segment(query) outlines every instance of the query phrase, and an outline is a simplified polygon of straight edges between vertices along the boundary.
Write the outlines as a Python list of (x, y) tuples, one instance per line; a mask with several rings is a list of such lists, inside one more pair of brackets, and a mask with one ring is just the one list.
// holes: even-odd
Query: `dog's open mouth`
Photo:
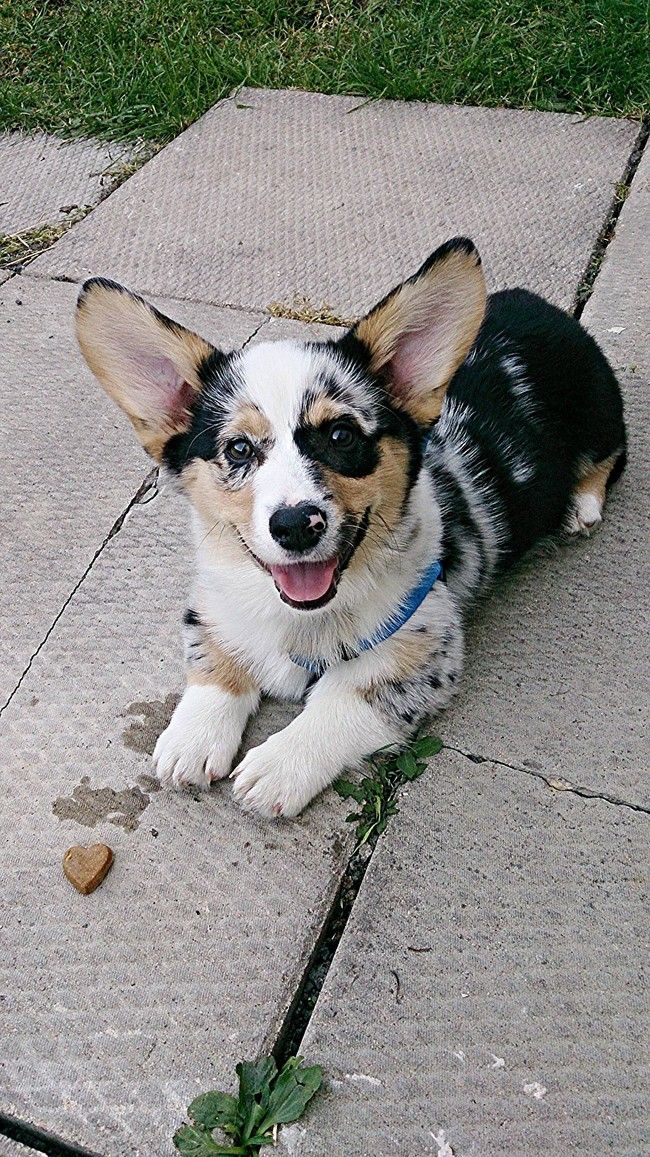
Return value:
[(318, 609), (331, 601), (336, 594), (340, 577), (367, 533), (371, 508), (367, 508), (359, 522), (350, 518), (343, 527), (342, 538), (346, 545), (344, 551), (339, 555), (325, 561), (309, 562), (298, 562), (286, 565), (272, 565), (267, 568), (271, 575), (282, 600), (292, 607), (303, 610)]
[(337, 557), (325, 561), (313, 562), (299, 562), (284, 566), (274, 565), (269, 568), (273, 579), (283, 601), (296, 608), (303, 609), (314, 609), (323, 606), (333, 598), (336, 592), (340, 574), (339, 559)]
[(336, 594), (340, 577), (367, 533), (371, 508), (367, 508), (359, 522), (350, 519), (343, 529), (342, 539), (348, 543), (342, 553), (328, 560), (309, 562), (297, 562), (284, 565), (266, 564), (253, 553), (241, 535), (242, 543), (258, 564), (271, 575), (282, 601), (297, 609), (314, 610), (324, 606), (332, 600)]

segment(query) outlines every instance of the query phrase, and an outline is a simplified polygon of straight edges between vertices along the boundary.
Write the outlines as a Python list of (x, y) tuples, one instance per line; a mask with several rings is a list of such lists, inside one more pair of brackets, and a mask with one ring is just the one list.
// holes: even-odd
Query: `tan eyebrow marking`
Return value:
[(259, 442), (270, 441), (273, 437), (271, 424), (258, 407), (251, 403), (244, 403), (233, 412), (223, 430), (225, 436), (240, 434)]
[(316, 428), (326, 423), (342, 417), (347, 411), (341, 403), (338, 403), (326, 395), (321, 395), (314, 398), (309, 404), (304, 412), (301, 419), (304, 424)]

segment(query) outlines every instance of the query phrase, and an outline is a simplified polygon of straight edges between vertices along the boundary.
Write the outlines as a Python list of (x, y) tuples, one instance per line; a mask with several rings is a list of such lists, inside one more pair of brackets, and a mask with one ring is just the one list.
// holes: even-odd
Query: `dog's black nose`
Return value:
[(315, 546), (327, 528), (327, 522), (325, 514), (315, 506), (307, 503), (303, 503), (293, 506), (284, 506), (275, 511), (268, 522), (271, 535), (280, 546), (287, 550), (295, 552), (305, 552)]

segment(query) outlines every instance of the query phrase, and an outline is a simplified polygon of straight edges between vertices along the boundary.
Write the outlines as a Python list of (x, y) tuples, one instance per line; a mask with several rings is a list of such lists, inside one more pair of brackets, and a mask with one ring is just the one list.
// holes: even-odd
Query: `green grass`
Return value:
[(648, 32), (647, 5), (643, 0), (565, 0), (556, 4), (506, 0), (239, 0), (0, 0), (0, 128), (49, 129), (111, 138), (168, 140), (236, 85), (292, 87), (371, 96), (635, 116), (649, 105)]

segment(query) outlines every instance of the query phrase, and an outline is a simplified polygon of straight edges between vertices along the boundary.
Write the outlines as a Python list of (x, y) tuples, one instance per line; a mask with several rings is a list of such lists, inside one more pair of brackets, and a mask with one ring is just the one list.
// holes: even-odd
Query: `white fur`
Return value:
[[(466, 429), (473, 416), (472, 408), (466, 404), (462, 404), (451, 398), (445, 402), (438, 425), (438, 433), (455, 441), (456, 447), (461, 456), (471, 461), (471, 452)], [(495, 428), (493, 439), (503, 453), (513, 479), (519, 484), (524, 484), (534, 476), (535, 468), (534, 464), (524, 457), (516, 444)], [(527, 397), (529, 386), (525, 378), (525, 369), (516, 357), (505, 357), (501, 359), (502, 367), (513, 377), (512, 391), (520, 400)], [(477, 472), (473, 469), (472, 476), (477, 479)]]
[[(230, 528), (208, 524), (194, 511), (198, 574), (193, 603), (201, 619), (210, 625), (210, 634), (243, 664), (264, 693), (292, 699), (302, 699), (309, 683), (309, 673), (290, 656), (322, 660), (332, 665), (311, 691), (304, 711), (288, 727), (248, 753), (234, 772), (236, 797), (246, 809), (268, 816), (293, 816), (346, 768), (359, 766), (365, 755), (403, 738), (398, 726), (363, 699), (361, 692), (376, 679), (394, 677), (398, 644), (391, 638), (356, 659), (341, 662), (343, 648), (350, 649), (384, 623), (441, 549), (441, 519), (430, 474), (424, 470), (412, 489), (407, 510), (396, 529), (379, 549), (373, 536), (384, 533), (379, 522), (358, 549), (352, 566), (343, 573), (335, 599), (321, 609), (300, 610), (283, 603), (270, 575), (234, 546), (236, 536)], [(273, 446), (254, 476), (253, 552), (267, 564), (286, 562), (286, 556), (267, 529), (271, 512), (284, 503), (312, 501), (327, 513), (328, 530), (308, 559), (331, 558), (342, 513), (320, 491), (293, 438), (305, 389), (323, 373), (343, 375), (334, 357), (317, 348), (285, 342), (245, 349), (237, 365), (244, 386), (237, 394), (258, 407), (272, 425)], [(235, 697), (212, 687), (189, 687), (157, 747), (153, 758), (162, 781), (203, 786), (227, 774), (257, 696)], [(461, 661), (462, 639), (455, 597), (446, 584), (437, 584), (418, 610), (410, 626), (424, 625), (438, 638), (454, 638), (450, 651), (457, 669)], [(460, 429), (460, 446), (449, 450), (465, 483), (471, 468)], [(497, 548), (486, 511), (484, 517), (486, 541), (495, 555)], [(476, 488), (472, 500), (481, 511), (486, 500)], [(370, 419), (355, 408), (355, 416), (369, 428)], [(341, 379), (341, 391), (354, 384)]]
[(523, 484), (529, 481), (535, 475), (535, 468), (533, 464), (521, 458), (517, 461), (514, 461), (511, 465), (511, 471), (514, 481), (519, 484)]
[(258, 706), (259, 695), (255, 693), (235, 697), (214, 686), (194, 686), (187, 688), (172, 717), (170, 724), (158, 739), (153, 756), (154, 767), (161, 782), (181, 786), (192, 785), (205, 788), (213, 781), (227, 776), (240, 743), (248, 717)]
[(512, 383), (512, 392), (519, 398), (526, 398), (530, 392), (531, 384), (527, 377), (526, 368), (517, 356), (511, 354), (506, 356), (502, 357), (501, 362), (502, 367), (511, 379)]
[[(435, 453), (442, 454), (446, 466), (461, 487), (480, 534), (489, 570), (495, 568), (506, 531), (498, 504), (495, 500), (487, 473), (477, 465), (477, 448), (470, 438), (465, 427), (471, 412), (467, 407), (459, 406), (452, 400), (444, 404), (437, 429), (439, 434), (444, 436), (443, 442), (436, 441)], [(467, 549), (467, 560), (462, 581), (461, 597), (465, 599), (475, 592), (478, 584), (479, 564), (477, 555), (473, 566), (471, 559), (471, 549)]]
[[(336, 374), (336, 362), (325, 354), (315, 345), (311, 346), (291, 341), (265, 342), (247, 348), (242, 352), (238, 368), (245, 385), (238, 397), (255, 405), (265, 416), (272, 426), (274, 442), (263, 463), (255, 472), (252, 483), (254, 497), (253, 518), (253, 539), (248, 545), (267, 565), (284, 564), (287, 560), (285, 552), (272, 537), (269, 530), (270, 517), (279, 507), (308, 503), (316, 505), (326, 514), (327, 530), (310, 556), (310, 560), (324, 560), (332, 557), (335, 552), (341, 520), (332, 501), (327, 499), (312, 478), (307, 464), (295, 443), (294, 432), (298, 423), (302, 401), (306, 390), (318, 380), (319, 373), (326, 372), (330, 378)], [(360, 409), (355, 415), (366, 432), (371, 427)]]
[[(415, 510), (430, 513), (414, 543), (381, 572), (354, 579), (344, 576), (339, 593), (329, 608), (311, 612), (296, 611), (282, 603), (269, 576), (250, 566), (236, 578), (234, 569), (219, 567), (213, 559), (208, 573), (203, 569), (197, 593), (207, 616), (217, 616), (220, 636), (231, 651), (242, 657), (265, 691), (287, 698), (301, 698), (310, 676), (288, 657), (293, 653), (334, 658), (341, 639), (350, 646), (377, 627), (413, 585), (417, 575), (431, 559), (433, 542), (438, 544), (440, 531), (434, 516), (428, 480), (424, 475), (414, 490)], [(400, 733), (360, 697), (359, 691), (373, 680), (391, 676), (396, 643), (391, 638), (372, 650), (327, 671), (310, 694), (305, 710), (289, 726), (247, 753), (234, 772), (235, 795), (245, 809), (267, 816), (294, 816), (345, 769), (359, 766), (364, 756), (385, 745), (399, 742)], [(412, 618), (411, 627), (425, 625), (440, 638), (453, 626), (461, 637), (455, 600), (444, 583), (436, 586)]]
[(286, 563), (286, 554), (270, 534), (269, 525), (271, 515), (280, 507), (295, 505), (304, 502), (315, 505), (325, 513), (327, 520), (327, 531), (319, 541), (318, 548), (310, 555), (310, 559), (329, 559), (335, 551), (340, 522), (332, 503), (326, 500), (314, 483), (294, 441), (292, 428), (288, 427), (277, 432), (276, 441), (266, 460), (256, 473), (253, 480), (254, 504), (254, 537), (251, 546), (254, 552), (268, 564)]
[[(398, 531), (395, 544), (387, 547), (382, 557), (373, 552), (373, 565), (366, 565), (361, 573), (344, 572), (335, 599), (324, 607), (311, 611), (297, 610), (282, 602), (270, 576), (244, 558), (231, 561), (223, 558), (217, 541), (214, 547), (199, 518), (195, 519), (199, 566), (198, 601), (209, 622), (216, 624), (218, 637), (230, 652), (239, 656), (266, 692), (289, 698), (301, 698), (309, 675), (288, 658), (293, 654), (335, 662), (342, 648), (353, 648), (360, 638), (371, 635), (413, 587), (418, 576), (438, 554), (442, 531), (429, 477), (424, 473), (413, 488), (409, 514)], [(421, 530), (408, 546), (404, 546), (413, 522), (418, 522)], [(365, 559), (363, 543), (358, 551), (360, 560)]]
[(575, 494), (573, 501), (573, 505), (568, 515), (566, 527), (569, 534), (581, 535), (586, 537), (593, 533), (601, 525), (603, 506), (598, 494), (587, 492)]
[(313, 797), (339, 776), (343, 769), (359, 767), (365, 756), (380, 748), (400, 741), (401, 735), (355, 692), (364, 683), (360, 675), (366, 665), (363, 657), (339, 669), (327, 672), (316, 685), (303, 712), (285, 728), (248, 752), (233, 773), (235, 797), (245, 809), (269, 817), (281, 815), (288, 817), (296, 816)]
[[(282, 603), (270, 576), (247, 561), (225, 561), (213, 546), (197, 516), (195, 522), (200, 566), (194, 601), (229, 651), (241, 658), (264, 692), (295, 699), (305, 695), (309, 673), (289, 658), (293, 654), (337, 660), (341, 644), (353, 647), (362, 636), (370, 635), (404, 597), (440, 545), (440, 523), (428, 476), (423, 474), (413, 489), (410, 514), (401, 530), (405, 540), (413, 519), (420, 524), (420, 532), (404, 550), (399, 542), (372, 568), (355, 577), (344, 573), (336, 599), (328, 606), (313, 612), (298, 611)], [(363, 700), (359, 692), (375, 678), (390, 677), (396, 645), (390, 639), (356, 659), (335, 666), (318, 681), (303, 712), (288, 727), (248, 753), (235, 771), (235, 795), (245, 808), (265, 816), (293, 816), (345, 769), (359, 766), (364, 756), (380, 747), (400, 741), (400, 732)], [(254, 697), (234, 698), (212, 688), (189, 687), (153, 756), (161, 779), (179, 786), (189, 783), (204, 787), (227, 774), (248, 717), (255, 708)], [(445, 585), (439, 583), (414, 615), (411, 626), (425, 625), (441, 638), (459, 621), (454, 599)]]

